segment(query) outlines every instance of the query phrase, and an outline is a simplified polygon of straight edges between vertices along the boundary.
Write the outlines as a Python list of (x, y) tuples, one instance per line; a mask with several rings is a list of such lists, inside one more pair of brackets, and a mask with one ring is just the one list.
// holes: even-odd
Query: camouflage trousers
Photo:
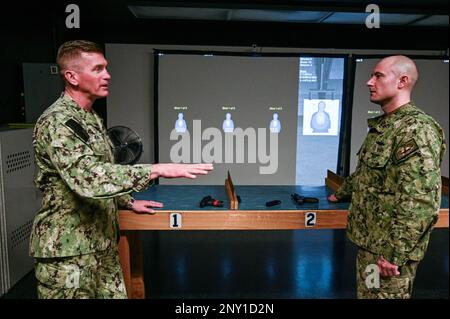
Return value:
[(55, 258), (36, 258), (35, 269), (35, 275), (37, 279), (37, 290), (39, 299), (121, 299), (127, 298), (122, 270), (120, 264), (118, 250), (112, 250), (78, 256)]
[(418, 261), (409, 261), (404, 265), (399, 267), (400, 275), (391, 277), (384, 277), (380, 275), (378, 271), (377, 260), (379, 256), (365, 250), (359, 248), (358, 252), (356, 265), (357, 271), (357, 299), (407, 299), (411, 298), (412, 290), (418, 264)]

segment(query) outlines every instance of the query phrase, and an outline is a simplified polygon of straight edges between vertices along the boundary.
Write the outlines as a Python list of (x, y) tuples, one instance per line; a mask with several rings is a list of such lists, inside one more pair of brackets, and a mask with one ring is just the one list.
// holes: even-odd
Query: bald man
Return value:
[(368, 120), (369, 132), (358, 154), (358, 164), (354, 173), (347, 177), (335, 194), (329, 196), (328, 200), (334, 202), (352, 198), (348, 219), (347, 237), (358, 246), (357, 265), (357, 298), (410, 298), (418, 265), (425, 255), (432, 229), (437, 220), (441, 199), (441, 178), (440, 167), (445, 151), (444, 132), (436, 121), (417, 107), (411, 100), (411, 93), (419, 77), (415, 62), (404, 56), (390, 56), (377, 63), (367, 84), (370, 94), (370, 101), (381, 106), (384, 114)]

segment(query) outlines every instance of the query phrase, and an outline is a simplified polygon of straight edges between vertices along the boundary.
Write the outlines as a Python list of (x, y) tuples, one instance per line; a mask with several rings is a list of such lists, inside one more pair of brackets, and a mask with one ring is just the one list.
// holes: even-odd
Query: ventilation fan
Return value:
[(141, 139), (136, 132), (129, 128), (124, 126), (115, 126), (108, 129), (107, 133), (113, 145), (113, 151), (116, 164), (132, 165), (136, 163), (139, 159), (142, 153), (143, 149), (142, 143)]

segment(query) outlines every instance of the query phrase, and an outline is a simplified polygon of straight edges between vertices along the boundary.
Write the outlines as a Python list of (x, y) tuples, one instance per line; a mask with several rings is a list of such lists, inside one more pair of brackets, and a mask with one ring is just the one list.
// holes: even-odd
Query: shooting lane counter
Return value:
[[(342, 178), (329, 171), (324, 186), (316, 187), (294, 186), (233, 186), (229, 173), (224, 187), (219, 185), (209, 186), (190, 186), (156, 185), (143, 192), (134, 194), (135, 199), (144, 199), (164, 202), (164, 208), (153, 215), (143, 214), (137, 214), (131, 211), (122, 210), (119, 212), (121, 235), (119, 246), (120, 257), (129, 298), (145, 298), (145, 290), (143, 272), (142, 251), (138, 230), (277, 230), (316, 229), (346, 229), (349, 203), (329, 203), (326, 198), (335, 191), (342, 182)], [(448, 228), (449, 224), (448, 213), (448, 179), (443, 179), (443, 192), (438, 222), (435, 227)], [(199, 201), (206, 195), (222, 200), (227, 198), (229, 203), (221, 207), (208, 207), (200, 208)], [(307, 203), (300, 205), (291, 199), (293, 192), (305, 196), (319, 198), (319, 203)], [(271, 200), (280, 200), (281, 204), (267, 208), (265, 203)], [(240, 204), (237, 200), (238, 195), (241, 200)]]

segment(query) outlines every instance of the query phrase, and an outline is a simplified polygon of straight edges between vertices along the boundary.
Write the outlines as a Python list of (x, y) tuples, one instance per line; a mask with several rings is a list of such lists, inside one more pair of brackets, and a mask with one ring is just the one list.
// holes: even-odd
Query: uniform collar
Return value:
[(81, 119), (89, 121), (94, 121), (92, 120), (99, 121), (96, 119), (97, 115), (96, 112), (92, 109), (88, 111), (79, 106), (77, 102), (72, 99), (69, 95), (67, 95), (63, 92), (60, 97), (60, 98), (65, 106), (77, 115), (76, 116), (81, 118)]
[(378, 132), (382, 132), (389, 124), (393, 122), (407, 114), (411, 113), (412, 111), (417, 110), (416, 104), (412, 101), (403, 105), (398, 108), (393, 112), (388, 115), (384, 114), (380, 116), (368, 119), (367, 121), (368, 123), (369, 129), (374, 129), (378, 131)]
[(84, 113), (93, 113), (93, 108), (89, 111), (83, 108), (74, 100), (73, 100), (71, 96), (67, 94), (63, 91), (61, 95), (60, 94), (60, 99), (61, 99), (66, 102), (65, 104), (70, 106), (75, 107), (79, 110), (80, 110)]

